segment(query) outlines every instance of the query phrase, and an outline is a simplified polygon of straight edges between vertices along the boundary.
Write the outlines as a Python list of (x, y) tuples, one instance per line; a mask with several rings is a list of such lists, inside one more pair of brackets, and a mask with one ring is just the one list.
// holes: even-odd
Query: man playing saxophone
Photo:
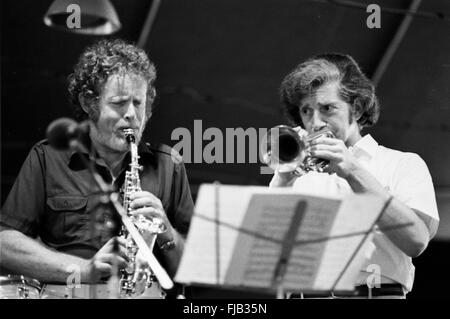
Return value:
[[(170, 275), (174, 276), (182, 254), (184, 237), (187, 233), (193, 209), (193, 203), (183, 162), (175, 157), (169, 146), (153, 145), (141, 141), (144, 130), (152, 114), (152, 107), (155, 97), (154, 83), (156, 76), (156, 69), (144, 51), (121, 40), (102, 40), (87, 48), (81, 55), (73, 73), (69, 78), (69, 90), (71, 102), (75, 106), (79, 120), (90, 119), (89, 148), (95, 152), (95, 165), (102, 178), (117, 190), (121, 189), (130, 161), (130, 148), (125, 132), (132, 131), (138, 148), (140, 171), (140, 189), (129, 195), (131, 214), (161, 220), (166, 230), (156, 237), (155, 254)], [(29, 154), (2, 209), (0, 238), (1, 244), (1, 264), (3, 272), (20, 274), (45, 282), (65, 284), (74, 271), (78, 271), (81, 283), (97, 283), (111, 275), (113, 263), (122, 268), (128, 263), (125, 238), (118, 238), (119, 248), (117, 254), (113, 253), (114, 241), (111, 237), (118, 234), (118, 229), (112, 234), (104, 229), (93, 231), (92, 220), (97, 218), (99, 197), (92, 178), (80, 157), (88, 155), (70, 151), (55, 151), (45, 140), (36, 144)]]
[[(412, 288), (414, 277), (414, 267), (411, 259), (420, 255), (426, 248), (428, 243), (436, 233), (439, 219), (432, 180), (425, 162), (416, 154), (397, 151), (381, 146), (370, 134), (362, 135), (362, 129), (374, 125), (378, 120), (380, 109), (373, 85), (362, 72), (354, 59), (347, 55), (337, 54), (324, 54), (312, 58), (299, 65), (283, 79), (280, 90), (281, 98), (288, 117), (294, 126), (301, 128), (310, 134), (329, 128), (335, 138), (323, 136), (311, 141), (305, 151), (309, 156), (329, 161), (324, 172), (310, 171), (300, 176), (293, 172), (276, 172), (271, 182), (271, 187), (283, 187), (288, 186), (308, 193), (322, 195), (342, 195), (350, 193), (371, 193), (384, 198), (389, 205), (379, 220), (373, 242), (375, 250), (372, 256), (362, 268), (357, 283), (357, 293), (361, 296), (367, 296), (372, 285), (370, 266), (376, 266), (381, 275), (381, 286), (370, 290), (372, 296), (403, 298)], [(396, 228), (392, 226), (411, 223), (409, 227)]]

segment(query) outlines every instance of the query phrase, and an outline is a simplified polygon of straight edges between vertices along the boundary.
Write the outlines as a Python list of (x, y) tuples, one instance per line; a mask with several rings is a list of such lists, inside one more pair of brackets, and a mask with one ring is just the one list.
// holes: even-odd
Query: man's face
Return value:
[(302, 121), (309, 134), (320, 130), (327, 126), (331, 129), (336, 138), (343, 140), (349, 146), (354, 144), (360, 134), (356, 119), (351, 111), (351, 106), (339, 96), (339, 82), (330, 82), (321, 86), (310, 95), (302, 100), (299, 110)]
[(106, 82), (99, 98), (99, 116), (98, 120), (91, 128), (91, 137), (96, 146), (101, 148), (105, 151), (114, 152), (126, 152), (129, 148), (128, 144), (123, 133), (124, 129), (131, 128), (135, 131), (136, 143), (140, 141), (147, 120), (146, 113), (147, 84), (143, 77), (134, 74), (122, 73), (118, 73), (110, 76)]

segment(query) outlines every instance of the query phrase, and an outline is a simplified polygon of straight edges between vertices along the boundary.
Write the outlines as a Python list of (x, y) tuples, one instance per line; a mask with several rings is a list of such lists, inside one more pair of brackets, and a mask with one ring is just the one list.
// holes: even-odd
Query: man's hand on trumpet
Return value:
[(342, 140), (334, 138), (324, 137), (320, 137), (310, 142), (310, 143), (306, 150), (313, 157), (324, 159), (330, 161), (324, 172), (331, 173), (336, 173), (338, 176), (346, 179), (359, 165), (351, 152)]

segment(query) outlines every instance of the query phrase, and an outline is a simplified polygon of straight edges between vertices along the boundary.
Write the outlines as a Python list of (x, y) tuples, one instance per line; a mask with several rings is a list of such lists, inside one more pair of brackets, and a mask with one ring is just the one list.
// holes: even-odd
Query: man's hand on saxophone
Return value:
[(164, 243), (173, 240), (174, 236), (174, 230), (170, 222), (167, 217), (166, 213), (161, 202), (159, 198), (147, 191), (134, 192), (130, 197), (131, 201), (132, 216), (136, 217), (141, 215), (150, 220), (155, 219), (159, 219), (162, 223), (165, 230), (158, 234), (158, 243)]
[[(158, 246), (163, 253), (168, 272), (170, 276), (174, 276), (179, 264), (183, 250), (184, 244), (184, 239), (173, 226), (170, 222), (164, 209), (160, 199), (153, 194), (147, 191), (138, 191), (131, 194), (130, 199), (131, 214), (136, 217), (140, 215), (153, 220), (159, 220), (161, 228), (164, 228), (164, 231), (158, 233), (155, 240)], [(143, 236), (148, 244), (152, 242), (155, 236), (144, 232)]]

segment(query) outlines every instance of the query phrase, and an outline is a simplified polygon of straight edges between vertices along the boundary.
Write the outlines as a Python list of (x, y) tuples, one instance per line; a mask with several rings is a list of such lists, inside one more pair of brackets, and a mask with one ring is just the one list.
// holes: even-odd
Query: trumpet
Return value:
[(276, 171), (284, 173), (287, 172), (292, 172), (299, 176), (311, 171), (322, 172), (327, 168), (329, 161), (324, 159), (313, 157), (305, 151), (310, 142), (322, 136), (334, 138), (335, 137), (331, 130), (327, 127), (308, 135), (304, 129), (298, 132), (291, 127), (284, 125), (278, 125), (269, 130), (262, 139), (261, 146), (261, 155), (263, 162)]

